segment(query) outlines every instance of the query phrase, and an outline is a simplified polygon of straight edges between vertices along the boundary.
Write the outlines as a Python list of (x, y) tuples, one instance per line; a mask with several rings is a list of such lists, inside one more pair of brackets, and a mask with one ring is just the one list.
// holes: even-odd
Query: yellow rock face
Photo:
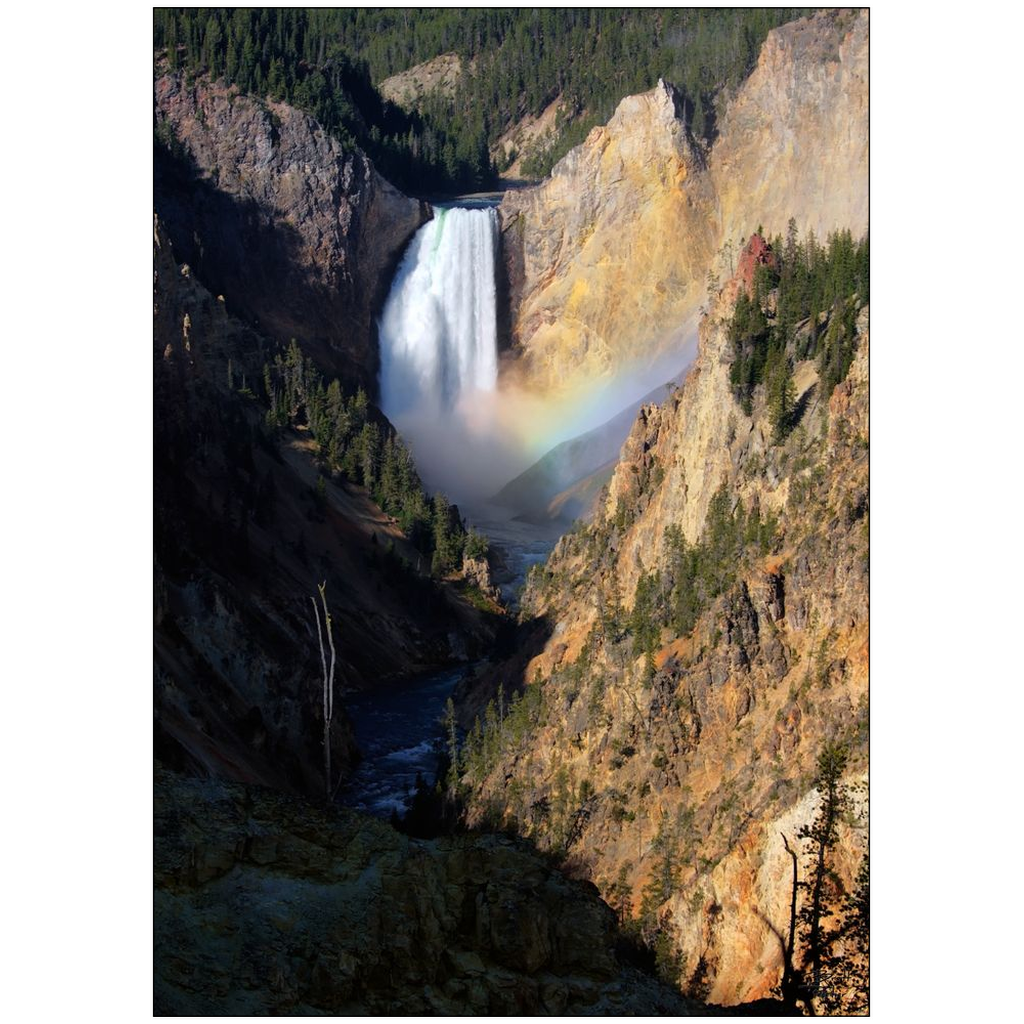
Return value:
[(406, 110), (415, 109), (429, 94), (440, 93), (449, 96), (453, 94), (463, 69), (461, 60), (457, 54), (444, 54), (382, 80), (379, 87), (382, 95)]
[(521, 224), (524, 285), (514, 328), (520, 344), (528, 383), (545, 391), (570, 390), (582, 381), (605, 379), (631, 360), (642, 360), (661, 349), (702, 300), (703, 272), (714, 251), (715, 232), (703, 213), (714, 201), (700, 155), (677, 116), (677, 98), (674, 89), (662, 83), (649, 93), (625, 99), (608, 126), (594, 129), (586, 141), (556, 166), (550, 179), (538, 188), (508, 195), (502, 206), (503, 225)]
[[(730, 395), (728, 317), (740, 278), (723, 287), (701, 324), (699, 353), (683, 385), (661, 404), (642, 407), (621, 453), (603, 504), (588, 527), (562, 537), (543, 569), (530, 577), (521, 606), (542, 627), (521, 677), (542, 691), (544, 712), (484, 775), (472, 776), (471, 825), (496, 811), (544, 849), (560, 842), (558, 815), (535, 815), (534, 808), (593, 798), (567, 862), (593, 880), (606, 900), (624, 914), (640, 916), (645, 899), (682, 963), (682, 989), (717, 1004), (732, 1005), (770, 996), (784, 971), (779, 936), (787, 933), (793, 874), (782, 835), (801, 852), (801, 878), (807, 879), (807, 858), (797, 836), (816, 815), (815, 762), (825, 742), (838, 739), (851, 753), (846, 777), (851, 802), (832, 861), (833, 883), (850, 893), (865, 850), (868, 687), (869, 308), (858, 312), (856, 353), (846, 379), (825, 394), (813, 361), (798, 362), (794, 373), (804, 414), (783, 444), (773, 443), (768, 411), (760, 394), (747, 416)], [(703, 608), (692, 631), (663, 626), (650, 666), (618, 627), (633, 607), (640, 576), (656, 571), (663, 580), (673, 557), (670, 530), (680, 528), (689, 544), (699, 541), (712, 496), (722, 484), (738, 505), (777, 518), (778, 548), (745, 566), (734, 588)], [(664, 867), (656, 836), (664, 828), (677, 854), (670, 897), (650, 888)]]
[(847, 11), (837, 16), (821, 15), (795, 22), (769, 34), (755, 69), (726, 112), (719, 139), (710, 156), (710, 169), (718, 199), (723, 238), (736, 239), (762, 224), (767, 234), (785, 233), (789, 217), (795, 217), (802, 233), (812, 228), (821, 238), (833, 229), (849, 227), (856, 235), (868, 226), (868, 13)]
[(770, 32), (756, 68), (727, 108), (718, 140), (709, 155), (694, 141), (681, 117), (676, 89), (662, 81), (648, 93), (624, 99), (607, 126), (595, 128), (582, 145), (567, 154), (541, 186), (507, 194), (500, 210), (511, 283), (513, 353), (504, 370), (532, 389), (557, 395), (605, 382), (629, 367), (649, 365), (691, 338), (697, 310), (705, 303), (707, 272), (730, 273), (723, 245), (731, 242), (734, 251), (761, 224), (768, 233), (784, 233), (790, 217), (823, 236), (832, 228), (847, 227), (860, 234), (867, 226), (868, 164), (868, 13), (819, 14)]

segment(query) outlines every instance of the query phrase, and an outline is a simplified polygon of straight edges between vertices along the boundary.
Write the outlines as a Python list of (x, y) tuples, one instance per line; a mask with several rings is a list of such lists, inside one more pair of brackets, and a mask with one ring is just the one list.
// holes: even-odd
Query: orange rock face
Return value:
[[(866, 803), (858, 790), (867, 770), (867, 660), (868, 310), (860, 310), (854, 366), (830, 396), (822, 394), (814, 362), (796, 364), (801, 420), (783, 444), (775, 444), (760, 390), (747, 417), (730, 393), (727, 319), (736, 290), (749, 284), (757, 261), (772, 258), (762, 240), (754, 239), (701, 325), (699, 355), (683, 386), (660, 406), (645, 407), (638, 416), (593, 524), (563, 538), (544, 567), (531, 577), (523, 602), (525, 617), (544, 626), (525, 675), (539, 691), (539, 709), (524, 730), (506, 732), (499, 755), (467, 772), (472, 822), (512, 825), (595, 881), (606, 900), (662, 949), (683, 991), (727, 1006), (769, 996), (781, 978), (793, 875), (781, 836), (799, 851), (798, 831), (813, 821), (821, 800), (813, 785), (816, 760), (825, 742), (839, 742), (848, 749), (851, 802), (832, 861), (841, 889), (851, 887), (866, 844)], [(776, 527), (766, 553), (744, 555), (730, 584), (699, 613), (692, 629), (676, 630), (671, 614), (660, 618), (651, 656), (640, 648), (639, 601), (673, 603), (680, 544), (701, 545), (718, 493), (725, 493), (735, 522), (755, 508)]]

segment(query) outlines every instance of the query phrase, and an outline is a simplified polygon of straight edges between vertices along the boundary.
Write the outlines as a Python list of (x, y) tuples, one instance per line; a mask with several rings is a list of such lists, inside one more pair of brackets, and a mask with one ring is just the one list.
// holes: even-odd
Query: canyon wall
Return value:
[(679, 97), (672, 87), (661, 81), (652, 92), (624, 99), (607, 126), (595, 128), (583, 144), (566, 154), (541, 186), (507, 193), (500, 207), (513, 313), (513, 337), (518, 347), (518, 368), (527, 382), (545, 391), (608, 377), (630, 360), (648, 358), (652, 350), (665, 346), (702, 299), (705, 271), (715, 250), (716, 229), (708, 213), (715, 203), (703, 156), (679, 115)]
[(377, 367), (376, 335), (374, 321), (406, 242), (430, 216), (428, 204), (408, 198), (383, 179), (359, 148), (330, 137), (312, 118), (285, 104), (261, 101), (238, 93), (236, 89), (202, 79), (189, 82), (182, 73), (159, 76), (155, 84), (156, 169), (154, 203), (176, 252), (213, 293), (223, 295), (228, 309), (272, 340), (286, 342), (293, 336), (330, 371), (375, 391)]
[(649, 364), (692, 336), (699, 307), (706, 301), (708, 270), (727, 277), (743, 240), (762, 224), (767, 233), (784, 232), (792, 215), (802, 230), (813, 228), (821, 237), (834, 228), (866, 229), (868, 185), (868, 12), (823, 12), (771, 31), (755, 68), (729, 104), (710, 153), (694, 141), (681, 114), (681, 101), (674, 88), (662, 81), (647, 94), (625, 98), (607, 126), (597, 128), (553, 169), (550, 178), (536, 187), (507, 193), (500, 208), (512, 310), (505, 374), (543, 392), (562, 393), (582, 384), (607, 380), (631, 366)]
[(344, 775), (356, 752), (344, 711), (347, 691), (379, 686), (474, 655), (492, 639), (486, 617), (447, 586), (429, 581), (426, 560), (363, 489), (344, 480), (324, 480), (307, 430), (272, 433), (264, 427), (263, 366), (276, 351), (266, 338), (234, 317), (177, 258), (158, 218), (153, 231), (154, 401), (154, 701), (156, 757), (164, 763), (184, 771), (321, 795), (321, 668), (310, 599), (324, 580), (339, 647), (332, 749), (334, 770)]
[(708, 163), (717, 198), (722, 241), (746, 237), (760, 224), (767, 235), (785, 234), (789, 217), (795, 218), (802, 235), (813, 229), (822, 241), (830, 230), (849, 227), (856, 237), (868, 228), (869, 120), (869, 16), (867, 11), (824, 12), (782, 26), (768, 34), (755, 68), (727, 109)]
[[(562, 537), (545, 566), (531, 575), (523, 601), (523, 653), (508, 672), (497, 666), (492, 681), (516, 677), (527, 682), (516, 713), (491, 734), (464, 776), (471, 824), (511, 825), (597, 883), (604, 898), (670, 954), (665, 958), (685, 992), (729, 1005), (767, 997), (781, 978), (791, 885), (790, 863), (780, 832), (798, 849), (797, 832), (812, 821), (820, 801), (814, 785), (816, 759), (828, 743), (848, 750), (849, 813), (842, 822), (832, 899), (851, 887), (867, 841), (862, 786), (867, 768), (868, 688), (868, 308), (856, 316), (856, 350), (849, 374), (826, 395), (814, 360), (795, 360), (796, 425), (781, 443), (774, 436), (762, 388), (747, 415), (731, 393), (729, 319), (753, 257), (752, 247), (742, 254), (738, 273), (716, 296), (700, 325), (698, 356), (682, 387), (663, 403), (641, 409), (592, 523)], [(728, 580), (688, 626), (674, 625), (676, 594), (686, 600), (687, 552), (730, 530), (740, 531), (723, 561), (703, 570)], [(646, 656), (639, 636), (654, 629)]]

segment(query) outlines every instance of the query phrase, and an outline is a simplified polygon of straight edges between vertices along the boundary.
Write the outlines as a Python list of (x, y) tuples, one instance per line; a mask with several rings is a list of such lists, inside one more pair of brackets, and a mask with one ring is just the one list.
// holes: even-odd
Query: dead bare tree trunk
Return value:
[(331, 739), (330, 734), (333, 715), (334, 681), (336, 654), (333, 638), (332, 623), (325, 598), (326, 581), (317, 587), (323, 608), (324, 622), (331, 654), (330, 665), (328, 669), (318, 606), (315, 597), (311, 597), (316, 622), (323, 677), (323, 710), (324, 732), (323, 739), (324, 761), (325, 797), (329, 803), (332, 798)]

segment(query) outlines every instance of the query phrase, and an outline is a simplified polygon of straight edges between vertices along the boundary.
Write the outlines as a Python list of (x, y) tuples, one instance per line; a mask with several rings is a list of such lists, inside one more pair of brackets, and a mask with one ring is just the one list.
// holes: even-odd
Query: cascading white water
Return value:
[(461, 406), (476, 393), (494, 391), (497, 378), (495, 263), (498, 229), (495, 209), (438, 208), (435, 217), (419, 230), (405, 255), (394, 280), (379, 323), (382, 410), (396, 423), (430, 420), (437, 424), (456, 419)]

